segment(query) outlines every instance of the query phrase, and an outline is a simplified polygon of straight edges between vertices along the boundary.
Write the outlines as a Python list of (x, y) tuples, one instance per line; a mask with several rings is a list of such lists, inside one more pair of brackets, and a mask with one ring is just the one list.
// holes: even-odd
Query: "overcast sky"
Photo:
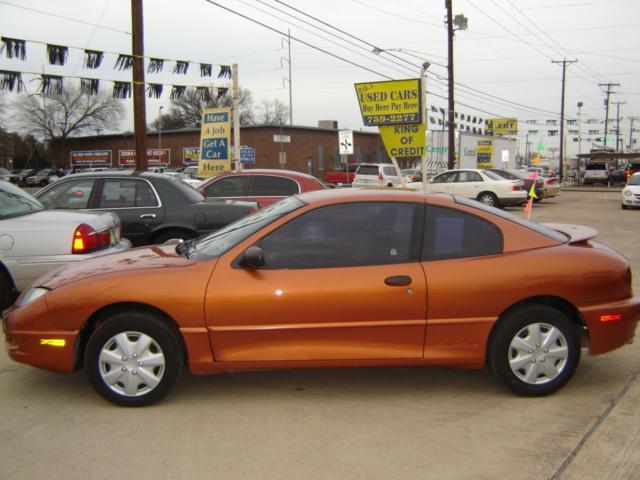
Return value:
[[(640, 0), (453, 0), (454, 14), (463, 13), (468, 19), (468, 30), (455, 33), (455, 70), (457, 111), (470, 115), (516, 117), (521, 121), (559, 118), (562, 68), (551, 60), (578, 60), (567, 68), (566, 117), (575, 117), (577, 101), (584, 101), (583, 118), (604, 119), (604, 92), (599, 83), (619, 83), (611, 102), (620, 102), (621, 126), (628, 133), (628, 116), (640, 115)], [(293, 37), (348, 60), (351, 64), (292, 39), (293, 124), (316, 126), (318, 120), (337, 120), (341, 128), (363, 129), (353, 83), (416, 77), (423, 60), (431, 61), (427, 104), (446, 108), (446, 37), (444, 0), (216, 0), (221, 5), (284, 33), (290, 30)], [(289, 103), (287, 49), (282, 35), (204, 0), (148, 0), (144, 2), (145, 56), (216, 64), (238, 63), (241, 86), (252, 91), (255, 100), (276, 99)], [(0, 0), (0, 35), (27, 40), (27, 62), (0, 57), (0, 69), (50, 73), (68, 76), (90, 76), (82, 65), (82, 48), (118, 53), (131, 53), (130, 0)], [(192, 64), (188, 76), (171, 75), (169, 63), (162, 74), (146, 75), (147, 82), (186, 85), (210, 84), (212, 79), (201, 79), (197, 64)], [(108, 55), (100, 69), (91, 74), (105, 80), (101, 84), (111, 90), (111, 80), (130, 80), (130, 73), (114, 70), (116, 55)], [(44, 43), (72, 46), (66, 66), (47, 66)], [(147, 100), (147, 121), (155, 119), (160, 105), (169, 106), (170, 86), (166, 86), (161, 100)], [(36, 91), (38, 82), (25, 75), (28, 91)], [(390, 51), (377, 55), (370, 53), (372, 45)], [(132, 130), (131, 115), (118, 130)], [(213, 85), (225, 87), (229, 81), (213, 79)], [(615, 118), (616, 105), (611, 106), (610, 120)], [(326, 23), (319, 23), (304, 13)]]

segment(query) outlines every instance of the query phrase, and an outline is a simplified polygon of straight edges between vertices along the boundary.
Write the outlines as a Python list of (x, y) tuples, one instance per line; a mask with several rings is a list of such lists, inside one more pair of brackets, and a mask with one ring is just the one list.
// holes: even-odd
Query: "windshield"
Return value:
[(201, 238), (194, 242), (191, 249), (186, 251), (187, 257), (199, 260), (205, 260), (217, 257), (247, 238), (255, 232), (286, 214), (304, 206), (306, 204), (295, 196), (291, 196), (284, 199), (256, 212), (255, 214), (246, 216), (207, 236)]
[(0, 220), (23, 215), (42, 210), (45, 208), (36, 199), (19, 188), (7, 182), (3, 181), (0, 186)]
[(630, 180), (629, 179), (628, 185), (640, 185), (640, 175), (633, 175)]

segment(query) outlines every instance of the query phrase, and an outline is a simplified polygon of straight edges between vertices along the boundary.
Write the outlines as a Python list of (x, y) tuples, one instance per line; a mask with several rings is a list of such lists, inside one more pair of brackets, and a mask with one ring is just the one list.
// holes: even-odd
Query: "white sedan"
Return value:
[(622, 209), (627, 209), (630, 207), (640, 207), (640, 173), (634, 173), (631, 177), (627, 184), (622, 191), (621, 206)]
[(460, 169), (445, 171), (432, 178), (427, 185), (427, 191), (448, 193), (463, 197), (474, 199), (489, 206), (499, 207), (520, 205), (527, 201), (528, 195), (522, 180), (507, 180), (491, 171), (480, 169)]
[(123, 251), (131, 247), (129, 240), (121, 238), (119, 218), (115, 214), (107, 212), (88, 212), (53, 210), (47, 210), (34, 198), (16, 186), (6, 181), (0, 181), (0, 311), (11, 304), (17, 292), (28, 286), (39, 277), (51, 270), (68, 263), (109, 253)]

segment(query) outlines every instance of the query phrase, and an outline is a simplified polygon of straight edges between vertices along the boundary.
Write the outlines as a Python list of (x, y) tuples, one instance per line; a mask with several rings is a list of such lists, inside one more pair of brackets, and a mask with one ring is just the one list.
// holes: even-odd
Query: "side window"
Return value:
[(454, 177), (456, 176), (456, 172), (447, 172), (449, 173), (444, 173), (437, 176), (433, 179), (433, 183), (450, 183), (454, 181)]
[(235, 176), (225, 177), (213, 182), (206, 187), (204, 191), (206, 197), (241, 197), (247, 195), (247, 191), (249, 179), (249, 175), (245, 176)]
[(69, 181), (57, 183), (48, 191), (37, 199), (47, 208), (52, 209), (82, 209), (87, 208), (92, 189), (96, 179), (82, 179), (84, 180)]
[(435, 260), (479, 256), (497, 254), (502, 252), (503, 242), (501, 231), (492, 223), (474, 215), (454, 209), (435, 206), (427, 206), (422, 257), (423, 260)]
[(133, 179), (105, 179), (101, 195), (98, 204), (98, 208), (121, 208), (144, 207), (151, 207), (159, 205), (155, 194), (147, 182)]
[(263, 238), (261, 245), (265, 261), (265, 267), (273, 269), (322, 268), (349, 266), (359, 266), (409, 262), (411, 258), (411, 246), (415, 242), (414, 225), (417, 211), (422, 209), (417, 204), (388, 202), (363, 203), (335, 205), (314, 210), (295, 219)]
[(383, 166), (383, 172), (385, 176), (397, 176), (397, 173), (394, 167)]
[(461, 171), (458, 175), (458, 182), (480, 182), (482, 181), (482, 177), (476, 172), (466, 171)]
[(289, 196), (299, 193), (299, 188), (297, 183), (293, 180), (287, 178), (272, 176), (254, 175), (250, 196)]

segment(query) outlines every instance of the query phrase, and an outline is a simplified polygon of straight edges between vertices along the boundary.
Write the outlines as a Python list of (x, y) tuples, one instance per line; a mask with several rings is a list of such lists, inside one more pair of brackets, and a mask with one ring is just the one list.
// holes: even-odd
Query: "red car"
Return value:
[(319, 180), (312, 176), (297, 171), (270, 169), (251, 169), (224, 173), (211, 178), (203, 182), (197, 189), (207, 197), (212, 197), (239, 200), (248, 200), (257, 202), (261, 208), (276, 202), (288, 196), (326, 188)]

